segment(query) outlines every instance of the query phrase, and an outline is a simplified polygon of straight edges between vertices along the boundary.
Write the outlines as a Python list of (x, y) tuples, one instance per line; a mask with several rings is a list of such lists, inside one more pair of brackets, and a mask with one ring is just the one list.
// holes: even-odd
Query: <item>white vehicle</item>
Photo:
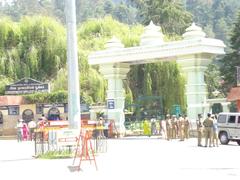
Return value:
[(220, 140), (221, 144), (228, 144), (230, 140), (231, 141), (236, 141), (240, 146), (240, 113), (230, 113), (228, 112), (226, 113), (222, 112), (224, 113), (219, 113), (218, 120), (217, 119), (219, 132), (218, 136)]

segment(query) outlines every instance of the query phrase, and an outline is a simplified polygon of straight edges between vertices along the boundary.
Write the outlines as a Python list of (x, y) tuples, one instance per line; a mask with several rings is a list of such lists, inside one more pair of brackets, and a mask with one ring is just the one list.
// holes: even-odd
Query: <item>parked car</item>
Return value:
[(223, 112), (221, 113), (220, 113), (217, 120), (218, 124), (219, 132), (218, 136), (220, 140), (221, 144), (225, 144), (225, 145), (229, 143), (229, 141), (236, 141), (240, 146), (240, 113), (232, 113), (226, 112), (228, 113)]

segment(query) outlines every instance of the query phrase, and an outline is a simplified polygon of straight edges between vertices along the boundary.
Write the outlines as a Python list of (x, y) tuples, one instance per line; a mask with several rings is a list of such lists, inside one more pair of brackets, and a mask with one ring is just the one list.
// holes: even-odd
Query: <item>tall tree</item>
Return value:
[(237, 80), (236, 79), (236, 66), (240, 66), (240, 30), (239, 32), (240, 26), (240, 11), (239, 11), (236, 22), (234, 23), (234, 27), (233, 27), (231, 36), (230, 41), (230, 43), (231, 51), (228, 53), (226, 55), (221, 61), (222, 65), (221, 66), (221, 70), (222, 76), (224, 76), (225, 81), (224, 86), (227, 92), (231, 87), (232, 87), (236, 85)]
[(187, 26), (189, 26), (192, 20), (192, 15), (188, 12), (185, 10), (183, 5), (180, 1), (174, 0), (148, 0), (144, 1), (140, 1), (138, 4), (140, 8), (139, 15), (139, 19), (142, 23), (146, 25), (147, 24), (152, 20), (155, 24), (159, 25), (162, 27), (165, 34), (182, 34)]
[(42, 15), (47, 15), (49, 16), (53, 14), (52, 11), (52, 7), (51, 0), (14, 0), (12, 4), (13, 5), (6, 6), (4, 13), (8, 16), (12, 17), (12, 19), (16, 20), (20, 20), (22, 16)]

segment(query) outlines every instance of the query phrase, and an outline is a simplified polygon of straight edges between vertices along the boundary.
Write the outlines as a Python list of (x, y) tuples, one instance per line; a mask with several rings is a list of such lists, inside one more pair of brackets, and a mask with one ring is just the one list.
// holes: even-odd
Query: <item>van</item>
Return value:
[(219, 131), (218, 136), (221, 143), (221, 144), (225, 144), (225, 145), (229, 143), (229, 141), (236, 141), (240, 146), (240, 113), (232, 113), (226, 112), (228, 113), (221, 112), (223, 113), (219, 113), (217, 121), (218, 123), (218, 127)]

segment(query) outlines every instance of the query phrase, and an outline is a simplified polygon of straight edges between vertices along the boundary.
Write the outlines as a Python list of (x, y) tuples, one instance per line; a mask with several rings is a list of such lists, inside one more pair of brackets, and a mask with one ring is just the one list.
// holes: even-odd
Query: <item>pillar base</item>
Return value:
[(113, 130), (117, 131), (117, 133), (118, 137), (122, 137), (125, 136), (126, 130), (124, 124), (125, 120), (125, 116), (123, 110), (121, 109), (108, 109), (107, 111), (108, 121), (111, 122), (109, 121), (113, 120), (115, 124), (115, 129)]

